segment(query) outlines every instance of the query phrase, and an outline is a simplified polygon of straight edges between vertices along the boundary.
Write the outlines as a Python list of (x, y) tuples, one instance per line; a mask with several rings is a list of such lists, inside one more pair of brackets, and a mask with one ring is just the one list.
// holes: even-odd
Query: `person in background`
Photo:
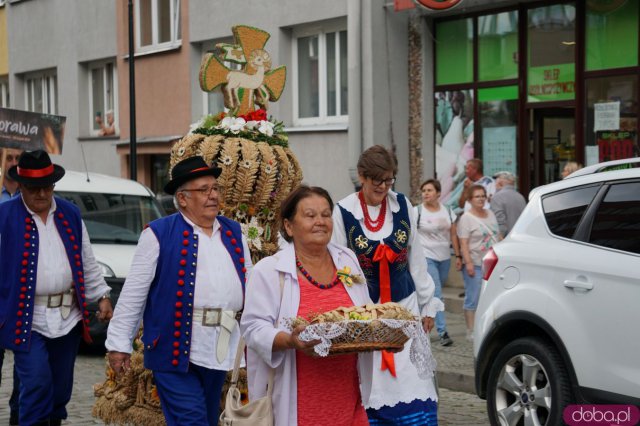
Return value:
[(196, 156), (179, 161), (171, 171), (172, 178), (163, 189), (173, 196), (179, 212), (151, 222), (141, 234), (132, 263), (107, 334), (106, 345), (110, 367), (118, 374), (129, 369), (132, 344), (142, 317), (144, 326), (142, 337), (145, 367), (152, 371), (167, 425), (200, 425), (217, 426), (222, 387), (227, 373), (233, 366), (240, 335), (235, 318), (243, 306), (246, 274), (251, 267), (250, 253), (239, 223), (218, 215), (220, 190), (217, 179), (222, 169), (208, 166), (202, 157)]
[(462, 270), (465, 290), (463, 309), (467, 328), (467, 340), (473, 340), (475, 313), (480, 295), (480, 288), (482, 280), (481, 266), (483, 257), (495, 243), (502, 239), (496, 218), (492, 211), (484, 208), (487, 196), (485, 187), (479, 185), (472, 185), (469, 190), (471, 209), (462, 215), (457, 224), (457, 229), (464, 266)]
[(486, 209), (490, 208), (490, 201), (496, 190), (494, 179), (489, 176), (483, 175), (483, 165), (482, 160), (475, 158), (474, 159), (468, 160), (465, 166), (465, 171), (466, 177), (463, 183), (464, 189), (462, 192), (458, 203), (460, 208), (463, 208), (466, 213), (471, 207), (471, 205), (468, 200), (470, 196), (469, 189), (471, 185), (480, 185), (485, 188), (487, 195), (484, 207)]
[(59, 425), (67, 416), (66, 406), (72, 395), (74, 366), (81, 337), (90, 342), (86, 304), (99, 300), (98, 321), (108, 321), (112, 314), (112, 304), (109, 298), (110, 288), (104, 280), (91, 248), (88, 234), (77, 206), (53, 195), (54, 184), (66, 173), (61, 166), (52, 164), (49, 155), (43, 150), (22, 153), (17, 165), (8, 170), (8, 175), (19, 184), (19, 196), (0, 205), (0, 310), (4, 316), (4, 327), (0, 328), (0, 345), (14, 352), (14, 363), (20, 380), (19, 425)]
[(578, 163), (574, 161), (568, 161), (565, 165), (561, 173), (562, 179), (566, 178), (568, 176), (572, 173), (582, 168), (582, 164)]
[(523, 195), (518, 192), (515, 188), (515, 183), (516, 179), (514, 175), (506, 170), (493, 175), (496, 181), (496, 192), (491, 201), (490, 207), (494, 214), (498, 223), (500, 232), (505, 237), (510, 232), (527, 203)]
[[(424, 253), (418, 240), (416, 220), (412, 206), (404, 195), (391, 191), (397, 170), (397, 159), (389, 150), (379, 145), (374, 145), (363, 152), (358, 160), (357, 168), (362, 190), (339, 201), (333, 211), (334, 228), (333, 241), (341, 245), (345, 245), (355, 252), (367, 280), (371, 299), (377, 303), (397, 302), (422, 319), (424, 331), (428, 334), (433, 327), (436, 313), (445, 309), (443, 303), (435, 295), (435, 285), (427, 271)], [(410, 341), (402, 352), (375, 351), (369, 391), (363, 391), (363, 400), (371, 424), (406, 424), (437, 425), (437, 393), (433, 382), (430, 378), (420, 379), (416, 368), (410, 361)]]
[(313, 347), (319, 341), (303, 342), (297, 337), (304, 327), (299, 327), (290, 332), (283, 320), (299, 317), (310, 319), (314, 314), (329, 311), (341, 307), (360, 306), (371, 302), (365, 282), (348, 284), (340, 278), (339, 272), (363, 276), (353, 251), (330, 242), (333, 229), (332, 214), (333, 203), (327, 191), (321, 188), (302, 185), (292, 191), (281, 204), (281, 233), (288, 244), (278, 253), (263, 259), (257, 263), (248, 281), (245, 307), (241, 322), (241, 328), (249, 349), (247, 363), (250, 400), (265, 396), (270, 370), (275, 367), (273, 406), (276, 426), (364, 426), (369, 424), (362, 401), (359, 383), (369, 383), (371, 353), (349, 354), (321, 358), (313, 355)]
[[(442, 286), (446, 283), (449, 273), (451, 261), (451, 247), (453, 247), (456, 261), (456, 269), (460, 271), (462, 264), (462, 257), (460, 252), (455, 223), (457, 217), (453, 211), (440, 203), (441, 186), (439, 180), (430, 179), (423, 182), (421, 186), (422, 202), (414, 208), (417, 218), (417, 229), (420, 243), (422, 246), (427, 260), (428, 272), (435, 284), (435, 297), (442, 299)], [(440, 337), (440, 344), (447, 347), (453, 343), (447, 331), (444, 312), (437, 312), (435, 319), (436, 329)]]
[(106, 124), (100, 113), (96, 114), (95, 121), (100, 129), (98, 133), (99, 136), (110, 136), (116, 134), (115, 130), (114, 115), (113, 110), (107, 110), (106, 113)]
[[(18, 164), (18, 160), (23, 151), (22, 149), (5, 148), (5, 163), (2, 169), (3, 179), (2, 192), (0, 196), (0, 204), (7, 201), (19, 195), (18, 182), (14, 181), (5, 171)], [(19, 413), (19, 380), (16, 369), (14, 364), (13, 373), (13, 387), (9, 401), (10, 411), (10, 418), (9, 423), (11, 426), (18, 425)], [(5, 349), (0, 349), (0, 371), (2, 368), (5, 353)]]

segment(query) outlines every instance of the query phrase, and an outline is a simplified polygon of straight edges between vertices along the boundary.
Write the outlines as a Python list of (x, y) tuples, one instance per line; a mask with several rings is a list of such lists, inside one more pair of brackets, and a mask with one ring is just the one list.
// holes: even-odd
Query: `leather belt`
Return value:
[(222, 363), (227, 357), (231, 335), (237, 324), (236, 317), (236, 312), (231, 310), (224, 310), (221, 308), (193, 308), (192, 319), (194, 323), (201, 323), (202, 326), (209, 327), (220, 326), (216, 350), (216, 356), (219, 363)]
[(74, 288), (70, 288), (68, 291), (54, 294), (46, 295), (36, 295), (34, 304), (44, 306), (47, 308), (60, 308), (63, 319), (65, 319), (68, 317), (74, 302), (74, 295), (75, 291)]

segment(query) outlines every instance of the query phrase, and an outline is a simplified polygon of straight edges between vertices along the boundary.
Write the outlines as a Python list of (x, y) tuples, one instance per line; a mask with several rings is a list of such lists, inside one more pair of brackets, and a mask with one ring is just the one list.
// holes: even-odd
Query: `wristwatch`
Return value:
[(111, 301), (110, 295), (110, 291), (111, 290), (107, 291), (104, 295), (100, 297), (99, 302), (103, 300), (107, 299)]

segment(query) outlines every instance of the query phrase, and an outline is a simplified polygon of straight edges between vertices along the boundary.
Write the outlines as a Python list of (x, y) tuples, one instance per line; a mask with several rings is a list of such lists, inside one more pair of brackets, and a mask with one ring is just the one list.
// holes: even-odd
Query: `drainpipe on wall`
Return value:
[(362, 129), (363, 124), (362, 121), (362, 0), (348, 0), (347, 19), (348, 54), (348, 112), (349, 116), (348, 127), (348, 153), (349, 175), (355, 188), (359, 187), (359, 183), (357, 169), (357, 162), (363, 150)]

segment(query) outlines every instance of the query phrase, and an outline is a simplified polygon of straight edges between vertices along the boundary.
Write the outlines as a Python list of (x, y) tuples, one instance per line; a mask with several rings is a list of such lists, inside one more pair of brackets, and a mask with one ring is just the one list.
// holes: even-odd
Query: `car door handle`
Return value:
[(565, 287), (573, 289), (593, 290), (593, 284), (589, 282), (585, 281), (567, 280), (566, 279), (563, 283)]

